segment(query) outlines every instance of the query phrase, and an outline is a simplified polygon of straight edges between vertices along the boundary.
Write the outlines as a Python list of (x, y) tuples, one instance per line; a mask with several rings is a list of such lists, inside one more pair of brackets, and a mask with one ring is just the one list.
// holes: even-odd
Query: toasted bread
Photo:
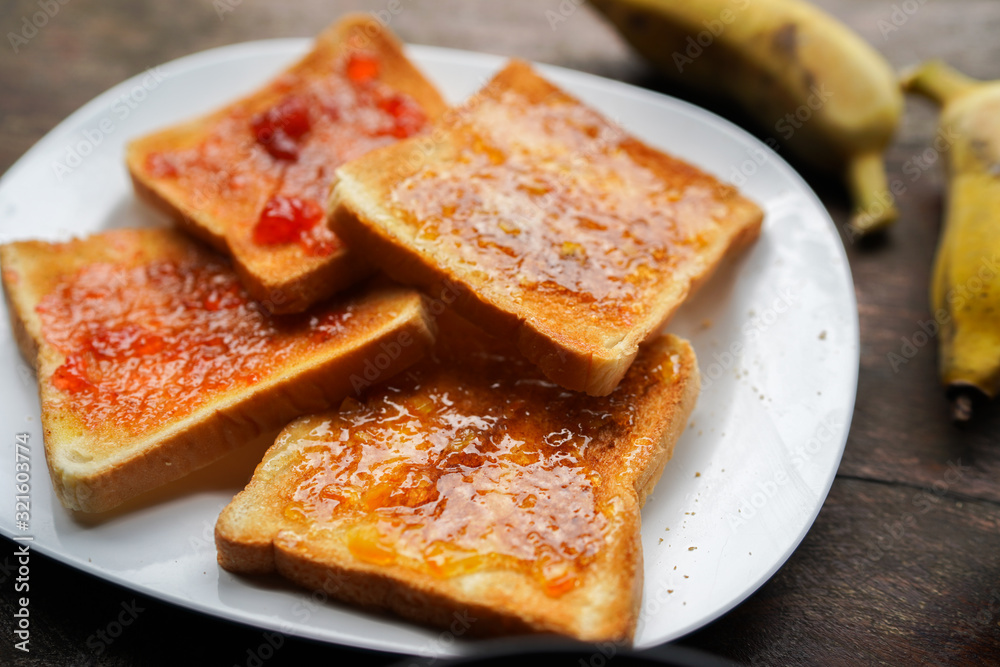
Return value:
[(490, 336), (446, 311), (439, 321), (438, 341), (431, 355), (358, 399), (346, 399), (339, 411), (299, 419), (284, 429), (257, 469), (249, 485), (222, 511), (215, 529), (220, 566), (237, 574), (277, 572), (300, 584), (357, 605), (391, 611), (418, 622), (447, 627), (458, 617), (468, 619), (470, 635), (544, 632), (587, 640), (630, 641), (636, 626), (643, 581), (639, 509), (662, 473), (696, 400), (700, 382), (694, 352), (686, 342), (666, 335), (645, 344), (623, 381), (608, 397), (594, 397), (564, 390), (548, 380), (509, 343)]
[(128, 146), (126, 160), (137, 193), (176, 218), (185, 229), (233, 257), (235, 266), (251, 295), (276, 313), (298, 312), (340, 290), (371, 272), (370, 266), (348, 250), (327, 227), (323, 210), (335, 167), (371, 149), (419, 132), (446, 107), (438, 92), (407, 59), (395, 37), (370, 16), (358, 15), (345, 18), (319, 35), (310, 53), (258, 91), (209, 115), (137, 139)]
[(339, 168), (329, 204), (332, 228), (351, 246), (399, 281), (435, 291), (447, 280), (460, 292), (455, 308), (483, 328), (514, 337), (520, 350), (560, 386), (606, 396), (622, 378), (641, 342), (657, 332), (694, 288), (707, 278), (727, 254), (751, 243), (759, 235), (763, 214), (759, 207), (709, 174), (650, 147), (536, 74), (528, 64), (514, 60), (465, 105), (448, 112), (429, 134), (374, 151)]
[(295, 417), (338, 405), (377, 363), (377, 374), (385, 377), (417, 360), (429, 346), (432, 334), (420, 294), (412, 290), (393, 286), (361, 288), (297, 316), (272, 316), (248, 297), (226, 258), (173, 229), (147, 229), (108, 232), (64, 243), (25, 241), (0, 245), (3, 284), (16, 337), (26, 359), (35, 365), (38, 378), (45, 452), (55, 490), (65, 507), (91, 512), (105, 511), (140, 493), (187, 474), (262, 433), (275, 433)]

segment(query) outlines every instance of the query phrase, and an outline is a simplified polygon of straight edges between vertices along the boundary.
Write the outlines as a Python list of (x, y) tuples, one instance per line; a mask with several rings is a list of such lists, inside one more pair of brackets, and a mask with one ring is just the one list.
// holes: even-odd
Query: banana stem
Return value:
[(970, 91), (982, 82), (976, 79), (969, 77), (938, 60), (932, 60), (924, 63), (904, 74), (901, 81), (904, 90), (922, 95), (943, 105)]
[(963, 381), (955, 381), (946, 386), (946, 396), (950, 402), (952, 419), (955, 424), (969, 422), (976, 412), (977, 407), (982, 405), (992, 398), (991, 394), (986, 392), (980, 387), (975, 384)]
[(895, 221), (898, 215), (888, 183), (881, 150), (854, 156), (848, 161), (846, 178), (848, 187), (854, 204), (854, 210), (850, 222), (851, 230), (858, 235), (867, 235), (885, 228)]
[(954, 422), (961, 423), (967, 422), (971, 419), (973, 411), (972, 397), (967, 394), (959, 394), (952, 400), (952, 418)]

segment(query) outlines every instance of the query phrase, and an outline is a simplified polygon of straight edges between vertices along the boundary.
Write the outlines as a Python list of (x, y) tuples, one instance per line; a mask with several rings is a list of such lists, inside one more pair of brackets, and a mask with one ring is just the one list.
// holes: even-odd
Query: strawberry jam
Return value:
[(372, 55), (360, 52), (353, 52), (347, 59), (345, 70), (347, 77), (351, 82), (360, 84), (374, 81), (378, 77), (380, 69), (380, 64), (378, 59)]
[(304, 101), (294, 94), (286, 97), (279, 104), (265, 112), (254, 117), (250, 122), (255, 139), (275, 158), (283, 160), (296, 160), (299, 154), (299, 143), (311, 127), (309, 111)]
[(295, 355), (344, 333), (351, 319), (352, 309), (338, 306), (280, 319), (267, 315), (247, 295), (226, 261), (194, 252), (185, 257), (131, 266), (102, 263), (91, 264), (62, 279), (37, 305), (45, 339), (66, 359), (54, 372), (51, 383), (62, 394), (57, 398), (91, 430), (113, 428), (130, 435), (142, 434), (187, 415), (225, 393), (264, 381)]
[(424, 114), (409, 98), (398, 94), (388, 94), (377, 102), (378, 108), (387, 113), (393, 118), (394, 122), (377, 131), (379, 135), (388, 135), (402, 139), (413, 135), (421, 130), (426, 121)]
[(323, 208), (315, 200), (279, 195), (274, 195), (266, 203), (253, 233), (253, 241), (262, 245), (270, 245), (294, 242), (300, 239), (323, 218)]

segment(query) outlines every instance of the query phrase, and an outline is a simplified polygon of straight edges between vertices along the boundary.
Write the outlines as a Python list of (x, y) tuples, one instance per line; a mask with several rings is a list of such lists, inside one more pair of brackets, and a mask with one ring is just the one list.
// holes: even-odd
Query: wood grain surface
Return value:
[[(936, 347), (932, 337), (902, 364), (892, 364), (889, 356), (920, 340), (921, 324), (931, 318), (926, 297), (930, 266), (940, 225), (944, 182), (939, 163), (918, 163), (934, 139), (936, 112), (930, 104), (908, 97), (904, 122), (888, 154), (889, 178), (904, 183), (899, 222), (884, 239), (858, 244), (843, 236), (855, 282), (861, 325), (861, 365), (857, 401), (847, 448), (832, 490), (811, 531), (786, 564), (757, 592), (728, 614), (677, 643), (709, 654), (752, 665), (1000, 664), (1000, 402), (987, 407), (967, 428), (954, 427), (936, 377)], [(165, 61), (211, 47), (262, 38), (309, 36), (347, 10), (383, 10), (384, 1), (252, 0), (50, 0), (60, 9), (16, 53), (8, 36), (0, 46), (0, 171), (6, 171), (28, 148), (75, 109), (119, 81)], [(11, 628), (16, 603), (9, 557), (14, 543), (3, 539), (0, 554), (0, 664), (99, 665), (255, 664), (267, 639), (262, 631), (189, 612), (107, 583), (35, 554), (32, 564), (32, 653), (14, 651)], [(392, 26), (405, 41), (489, 52), (567, 66), (688, 98), (765, 136), (735, 109), (720, 101), (673, 88), (638, 58), (589, 7), (582, 6), (553, 31), (544, 12), (559, 9), (560, 0), (405, 0)], [(974, 76), (1000, 79), (1000, 2), (981, 0), (824, 0), (818, 3), (858, 31), (898, 68), (938, 56)], [(350, 650), (285, 637), (263, 664), (391, 664), (400, 656)], [(849, 204), (841, 184), (804, 169), (803, 173), (843, 231)], [(1, 33), (21, 32), (24, 20), (40, 10), (40, 0), (3, 0), (0, 12)], [(127, 608), (143, 610), (113, 643), (94, 641), (94, 634)]]

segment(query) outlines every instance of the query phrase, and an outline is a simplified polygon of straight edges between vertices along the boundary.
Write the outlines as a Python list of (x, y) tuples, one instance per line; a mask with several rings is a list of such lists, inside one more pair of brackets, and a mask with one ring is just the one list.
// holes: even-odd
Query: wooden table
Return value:
[[(914, 175), (914, 166), (934, 138), (935, 109), (920, 100), (909, 99), (905, 120), (888, 154), (889, 178), (904, 180), (899, 223), (884, 240), (862, 245), (844, 239), (854, 277), (861, 321), (861, 366), (856, 409), (843, 462), (824, 507), (799, 548), (773, 578), (736, 609), (678, 643), (742, 662), (760, 664), (986, 664), (1000, 660), (1000, 402), (963, 429), (953, 426), (936, 377), (935, 344), (929, 343), (896, 369), (890, 361), (930, 317), (926, 296), (930, 265), (941, 218), (943, 178), (936, 163)], [(73, 0), (49, 1), (59, 9), (15, 54), (8, 36), (0, 50), (0, 172), (72, 111), (113, 84), (159, 63), (207, 48), (252, 39), (310, 35), (345, 10), (382, 10), (385, 2), (226, 0)], [(0, 662), (27, 664), (184, 664), (251, 664), (264, 639), (261, 631), (192, 613), (111, 585), (37, 555), (33, 561), (31, 609), (33, 628), (30, 656), (14, 655), (10, 630), (15, 601), (10, 574), (0, 573)], [(646, 66), (587, 6), (576, 11), (553, 32), (544, 12), (558, 9), (559, 0), (487, 2), (405, 0), (392, 26), (405, 41), (485, 51), (562, 65), (678, 94)], [(1000, 79), (1000, 3), (977, 0), (882, 2), (824, 0), (820, 4), (850, 24), (900, 68), (931, 56), (941, 56), (973, 76)], [(390, 664), (397, 656), (359, 652), (287, 638), (268, 664), (340, 660)], [(840, 184), (804, 171), (840, 229), (846, 221), (847, 200)], [(4, 0), (0, 15), (2, 33), (21, 32), (24, 20), (39, 11), (37, 0)], [(144, 610), (120, 637), (108, 645), (94, 635), (122, 612), (123, 604)], [(746, 120), (737, 111), (712, 100), (696, 100), (740, 123)]]

